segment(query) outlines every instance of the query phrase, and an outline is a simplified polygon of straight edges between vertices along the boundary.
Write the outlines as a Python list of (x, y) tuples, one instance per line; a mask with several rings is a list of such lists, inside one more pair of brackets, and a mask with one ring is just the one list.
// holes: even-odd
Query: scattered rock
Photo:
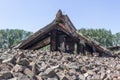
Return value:
[(18, 78), (16, 77), (12, 78), (7, 80), (18, 80)]
[(2, 63), (6, 63), (11, 62), (13, 58), (10, 58), (3, 60)]
[(75, 80), (79, 80), (79, 76), (77, 75), (72, 75), (72, 79)]
[(89, 68), (88, 66), (82, 66), (81, 68), (81, 72), (84, 73), (86, 73)]
[(73, 69), (78, 69), (76, 70), (80, 69), (80, 68), (82, 65), (78, 63), (74, 62), (75, 63), (71, 63), (64, 65), (68, 68)]
[(86, 72), (90, 75), (96, 75), (96, 74), (93, 70), (89, 70)]
[(43, 80), (41, 76), (39, 75), (36, 76), (37, 80)]
[(27, 68), (24, 70), (24, 74), (25, 74), (31, 79), (33, 79), (35, 75), (29, 68)]
[(106, 77), (107, 79), (107, 74), (105, 73), (101, 73), (101, 79), (104, 80)]
[(69, 80), (67, 77), (63, 77), (61, 80)]
[(24, 71), (25, 66), (22, 66), (17, 64), (13, 67), (12, 72), (20, 72)]
[(88, 77), (89, 75), (90, 74), (86, 73), (85, 72), (84, 77)]
[(94, 55), (94, 57), (88, 56), (75, 55), (71, 54), (57, 52), (53, 52), (37, 50), (33, 51), (34, 50), (22, 50), (16, 49), (8, 50), (0, 49), (0, 80), (4, 79), (5, 80), (92, 80), (93, 79), (97, 80), (101, 79), (104, 80), (115, 80), (113, 79), (119, 80), (120, 78), (120, 63), (119, 65), (120, 58), (104, 57), (98, 57), (98, 54), (96, 53), (92, 54)]
[(120, 71), (120, 63), (116, 65), (116, 69), (119, 71)]
[(81, 80), (85, 80), (85, 76), (81, 74), (79, 74), (79, 79)]
[(0, 80), (4, 79), (8, 79), (13, 78), (13, 74), (10, 72), (0, 72)]
[(24, 66), (28, 66), (29, 65), (29, 61), (25, 58), (23, 58), (17, 63), (20, 65)]
[(47, 75), (43, 75), (51, 78), (56, 76), (57, 76), (57, 75), (53, 69), (49, 68), (45, 71), (45, 74)]
[(92, 54), (94, 55), (92, 56), (98, 57), (99, 55), (100, 54), (96, 52)]

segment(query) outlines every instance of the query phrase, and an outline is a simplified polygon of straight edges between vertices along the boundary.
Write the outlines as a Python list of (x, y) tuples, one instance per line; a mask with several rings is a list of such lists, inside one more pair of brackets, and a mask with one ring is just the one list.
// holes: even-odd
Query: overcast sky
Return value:
[(38, 30), (48, 24), (55, 18), (56, 12), (60, 9), (62, 10), (64, 14), (67, 14), (77, 29), (84, 28), (104, 28), (108, 30), (111, 30), (113, 34), (114, 33), (120, 32), (120, 0), (0, 0), (0, 29), (7, 29), (5, 28), (14, 29), (23, 29), (25, 30), (34, 32)]

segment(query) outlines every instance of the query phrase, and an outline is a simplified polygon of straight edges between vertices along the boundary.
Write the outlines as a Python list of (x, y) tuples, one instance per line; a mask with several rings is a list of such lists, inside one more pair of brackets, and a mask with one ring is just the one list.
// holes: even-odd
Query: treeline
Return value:
[(11, 29), (8, 29), (4, 30), (0, 30), (0, 48), (11, 48), (17, 44), (22, 40), (23, 40), (32, 34), (32, 32), (24, 31), (25, 30)]
[[(80, 28), (82, 29), (78, 29), (78, 33), (82, 33), (84, 36), (93, 38), (95, 40), (99, 42), (104, 46), (106, 47), (115, 46), (119, 46), (120, 44), (120, 33), (112, 34), (113, 33), (109, 30), (103, 29), (90, 29)], [(32, 32), (24, 31), (25, 30), (13, 29), (7, 29), (5, 30), (0, 30), (0, 48), (11, 48), (20, 42), (28, 37), (33, 34)]]
[(88, 29), (82, 28), (77, 31), (81, 33), (85, 36), (90, 37), (99, 42), (104, 46), (106, 47), (115, 46), (119, 46), (120, 44), (120, 33), (112, 34), (111, 30), (101, 29)]

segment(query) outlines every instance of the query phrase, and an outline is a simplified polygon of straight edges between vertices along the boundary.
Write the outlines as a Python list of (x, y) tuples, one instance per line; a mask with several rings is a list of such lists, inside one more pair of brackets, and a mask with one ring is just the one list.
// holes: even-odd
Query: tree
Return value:
[(114, 33), (113, 45), (116, 46), (120, 46), (120, 33), (116, 33), (115, 35)]
[(23, 30), (13, 29), (7, 29), (5, 30), (0, 30), (0, 48), (10, 48), (15, 45), (17, 44), (22, 40), (26, 38), (32, 34), (32, 32), (28, 32)]
[(93, 38), (95, 40), (99, 42), (104, 46), (106, 47), (113, 46), (113, 36), (110, 30), (100, 29), (87, 29), (81, 28), (83, 29), (79, 29), (78, 32), (83, 34), (84, 36)]

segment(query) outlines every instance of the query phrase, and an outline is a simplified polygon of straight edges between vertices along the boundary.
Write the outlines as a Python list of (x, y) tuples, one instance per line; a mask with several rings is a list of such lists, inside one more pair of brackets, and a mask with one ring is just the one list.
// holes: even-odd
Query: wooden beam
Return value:
[(58, 43), (57, 40), (58, 42), (58, 37), (56, 37), (60, 35), (57, 35), (57, 30), (53, 30), (52, 32), (51, 30), (51, 34), (50, 45), (50, 50), (53, 51), (57, 51), (58, 49)]
[(40, 40), (40, 37), (46, 34), (51, 30), (54, 28), (55, 28), (56, 24), (56, 23), (53, 22), (49, 24), (35, 33), (28, 38), (22, 42), (22, 44), (18, 46), (18, 48), (23, 49), (27, 49), (27, 47), (33, 44), (38, 41), (39, 38)]
[(49, 44), (50, 44), (50, 37), (49, 37), (47, 38), (46, 38), (43, 40), (37, 43), (35, 44), (37, 45), (35, 45), (30, 48), (28, 48), (34, 50), (42, 48)]

